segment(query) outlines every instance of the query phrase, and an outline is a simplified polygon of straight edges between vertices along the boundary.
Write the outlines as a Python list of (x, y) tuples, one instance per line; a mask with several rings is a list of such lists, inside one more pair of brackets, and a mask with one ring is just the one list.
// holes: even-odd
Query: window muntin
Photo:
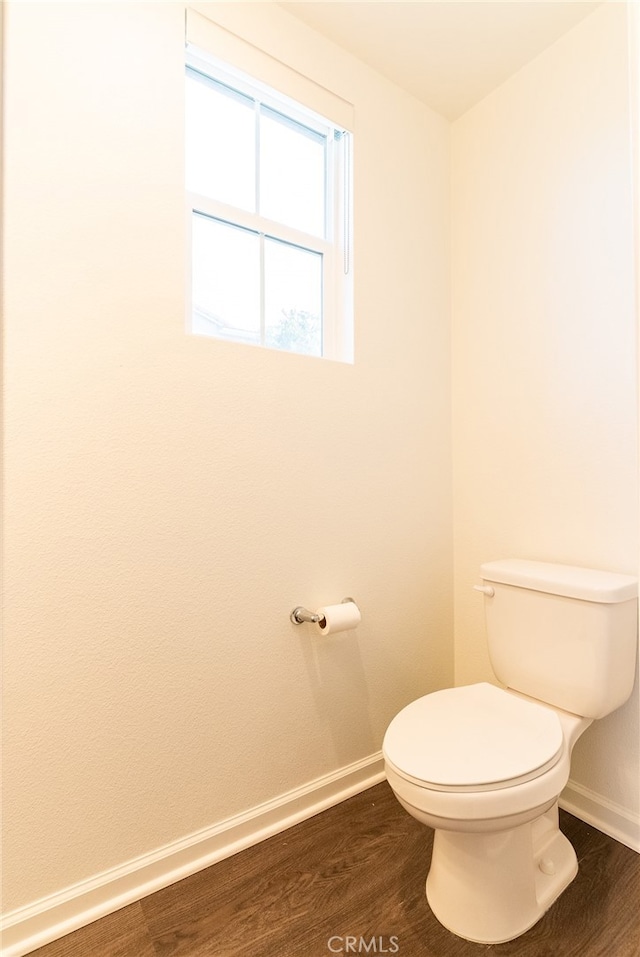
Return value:
[(258, 85), (195, 56), (188, 56), (186, 91), (186, 179), (191, 220), (191, 332), (312, 355), (350, 359), (350, 347), (344, 348), (344, 315), (350, 284), (344, 251), (347, 233), (344, 133), (329, 122)]

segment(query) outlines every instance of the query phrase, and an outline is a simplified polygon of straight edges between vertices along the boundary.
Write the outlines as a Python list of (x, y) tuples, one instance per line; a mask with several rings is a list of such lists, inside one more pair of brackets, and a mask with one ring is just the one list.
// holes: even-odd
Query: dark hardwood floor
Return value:
[(321, 814), (35, 952), (33, 957), (328, 957), (333, 953), (357, 953), (358, 938), (364, 938), (370, 954), (395, 953), (402, 957), (477, 957), (488, 952), (494, 957), (633, 957), (640, 955), (640, 855), (562, 811), (560, 824), (577, 851), (579, 875), (539, 923), (519, 939), (499, 945), (472, 944), (449, 933), (434, 918), (425, 899), (424, 885), (429, 865), (433, 832), (419, 824), (401, 808), (385, 782)]

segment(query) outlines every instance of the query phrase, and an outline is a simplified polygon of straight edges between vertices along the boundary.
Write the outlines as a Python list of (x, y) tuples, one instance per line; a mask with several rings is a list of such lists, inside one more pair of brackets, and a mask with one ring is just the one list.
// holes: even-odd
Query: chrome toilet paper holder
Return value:
[(298, 606), (292, 610), (290, 617), (291, 621), (295, 624), (301, 624), (305, 622), (313, 623), (317, 623), (320, 621), (320, 617), (317, 613), (311, 612), (301, 606)]
[[(298, 625), (306, 622), (316, 624), (323, 620), (321, 615), (315, 612), (308, 611), (308, 610), (301, 606), (297, 606), (292, 611), (290, 615), (290, 619), (293, 623)], [(354, 599), (350, 597), (346, 597), (341, 600), (341, 604), (351, 602), (355, 604)]]

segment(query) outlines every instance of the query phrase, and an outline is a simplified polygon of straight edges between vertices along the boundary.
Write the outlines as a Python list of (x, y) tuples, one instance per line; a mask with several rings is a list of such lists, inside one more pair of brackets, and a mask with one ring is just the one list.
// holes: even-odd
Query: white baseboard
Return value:
[(559, 800), (560, 807), (635, 851), (640, 853), (640, 815), (634, 813), (570, 779)]
[(378, 752), (364, 759), (282, 795), (271, 801), (93, 877), (3, 916), (2, 925), (3, 957), (21, 957), (42, 946), (290, 827), (382, 781), (384, 777), (382, 753)]
[[(378, 753), (282, 795), (271, 801), (93, 877), (3, 916), (2, 923), (2, 957), (21, 957), (63, 936), (315, 815), (384, 780), (382, 753)], [(634, 850), (640, 853), (640, 817), (571, 779), (561, 795), (559, 806)]]

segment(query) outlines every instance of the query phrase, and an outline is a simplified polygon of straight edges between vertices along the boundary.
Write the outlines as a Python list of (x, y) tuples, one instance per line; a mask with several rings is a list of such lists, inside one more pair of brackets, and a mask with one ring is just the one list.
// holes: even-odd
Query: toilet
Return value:
[(387, 779), (399, 802), (412, 816), (435, 830), (431, 864), (426, 883), (427, 900), (436, 918), (455, 935), (478, 943), (497, 944), (518, 937), (536, 923), (578, 873), (576, 853), (558, 826), (558, 798), (568, 779), (573, 745), (593, 721), (610, 713), (627, 701), (633, 688), (637, 645), (637, 579), (630, 576), (577, 567), (516, 559), (487, 562), (481, 566), (482, 584), (475, 586), (483, 595), (488, 646), (493, 670), (502, 687), (484, 682), (430, 693), (407, 705), (391, 722), (384, 737), (383, 752)]

